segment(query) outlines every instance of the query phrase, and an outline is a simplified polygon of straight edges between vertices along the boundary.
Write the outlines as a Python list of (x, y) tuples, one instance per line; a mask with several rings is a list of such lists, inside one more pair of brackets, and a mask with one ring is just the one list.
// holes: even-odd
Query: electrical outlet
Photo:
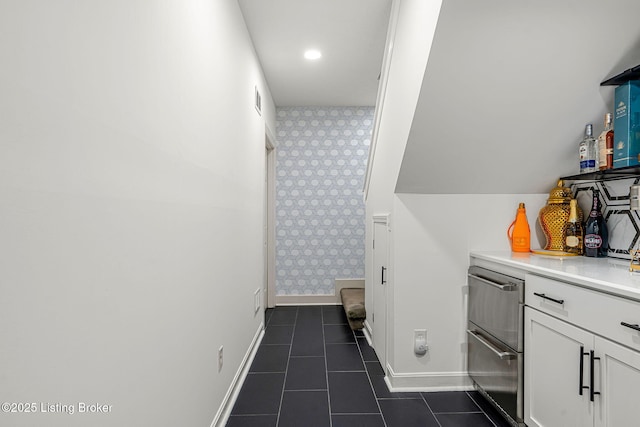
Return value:
[(261, 306), (261, 290), (259, 287), (254, 293), (254, 314), (258, 312)]
[(414, 350), (415, 354), (420, 355), (425, 355), (428, 350), (427, 340), (426, 339), (427, 333), (426, 329), (414, 329)]
[(223, 365), (223, 346), (219, 346), (221, 347), (218, 350), (218, 371), (219, 373), (222, 369)]

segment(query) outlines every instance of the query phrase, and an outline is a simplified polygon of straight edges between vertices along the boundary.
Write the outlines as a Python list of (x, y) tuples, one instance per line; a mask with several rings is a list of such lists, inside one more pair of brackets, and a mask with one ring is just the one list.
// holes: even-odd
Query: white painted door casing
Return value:
[(389, 239), (388, 216), (374, 216), (373, 251), (373, 291), (373, 311), (370, 316), (373, 342), (373, 347), (386, 374), (387, 370), (386, 366), (387, 348), (387, 297), (389, 274), (388, 266), (389, 254)]

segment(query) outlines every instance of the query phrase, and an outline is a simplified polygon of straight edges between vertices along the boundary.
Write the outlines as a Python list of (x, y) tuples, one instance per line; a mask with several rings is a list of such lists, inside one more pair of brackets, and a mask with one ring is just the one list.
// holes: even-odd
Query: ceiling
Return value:
[[(371, 106), (375, 104), (392, 0), (238, 0), (241, 9), (276, 106)], [(310, 47), (322, 51), (322, 58), (315, 61), (304, 60), (303, 53)]]

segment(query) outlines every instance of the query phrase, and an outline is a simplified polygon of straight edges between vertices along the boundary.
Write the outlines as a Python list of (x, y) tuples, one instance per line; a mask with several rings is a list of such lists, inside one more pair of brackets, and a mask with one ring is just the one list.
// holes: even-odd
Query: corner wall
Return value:
[[(0, 55), (4, 60), (0, 75), (0, 195), (0, 340), (0, 401), (71, 405), (76, 413), (0, 413), (1, 425), (94, 426), (210, 426), (256, 333), (260, 330), (263, 316), (253, 310), (253, 292), (263, 286), (263, 208), (265, 124), (274, 130), (275, 110), (236, 0), (172, 0), (152, 2), (141, 0), (91, 1), (27, 1), (0, 3)], [(109, 413), (77, 413), (79, 402), (112, 405)], [(253, 107), (255, 85), (262, 91), (262, 117)], [(224, 345), (224, 367), (218, 373), (217, 352)]]

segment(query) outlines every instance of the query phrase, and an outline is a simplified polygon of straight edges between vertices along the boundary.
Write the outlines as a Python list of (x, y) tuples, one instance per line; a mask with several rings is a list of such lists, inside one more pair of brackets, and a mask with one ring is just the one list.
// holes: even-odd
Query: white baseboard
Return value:
[(387, 370), (388, 374), (384, 379), (391, 392), (424, 392), (447, 391), (469, 391), (474, 390), (473, 383), (467, 372), (441, 372), (431, 373), (427, 372), (405, 373), (395, 373), (391, 366), (387, 365)]
[(280, 296), (276, 296), (276, 306), (299, 305), (337, 305), (342, 303), (336, 301), (336, 297), (333, 295), (284, 295)]
[(365, 319), (364, 324), (363, 331), (364, 335), (367, 340), (368, 344), (372, 347), (373, 347), (372, 333), (372, 329), (370, 323), (369, 325), (368, 319)]
[(226, 425), (241, 388), (245, 380), (256, 353), (263, 338), (265, 330), (264, 323), (261, 323), (259, 328), (254, 336), (250, 346), (245, 355), (223, 400), (211, 424), (211, 427), (222, 427)]
[(276, 305), (341, 305), (340, 289), (345, 288), (365, 288), (365, 280), (360, 278), (350, 278), (348, 279), (335, 279), (334, 286), (334, 293), (330, 295), (284, 295), (276, 296)]

